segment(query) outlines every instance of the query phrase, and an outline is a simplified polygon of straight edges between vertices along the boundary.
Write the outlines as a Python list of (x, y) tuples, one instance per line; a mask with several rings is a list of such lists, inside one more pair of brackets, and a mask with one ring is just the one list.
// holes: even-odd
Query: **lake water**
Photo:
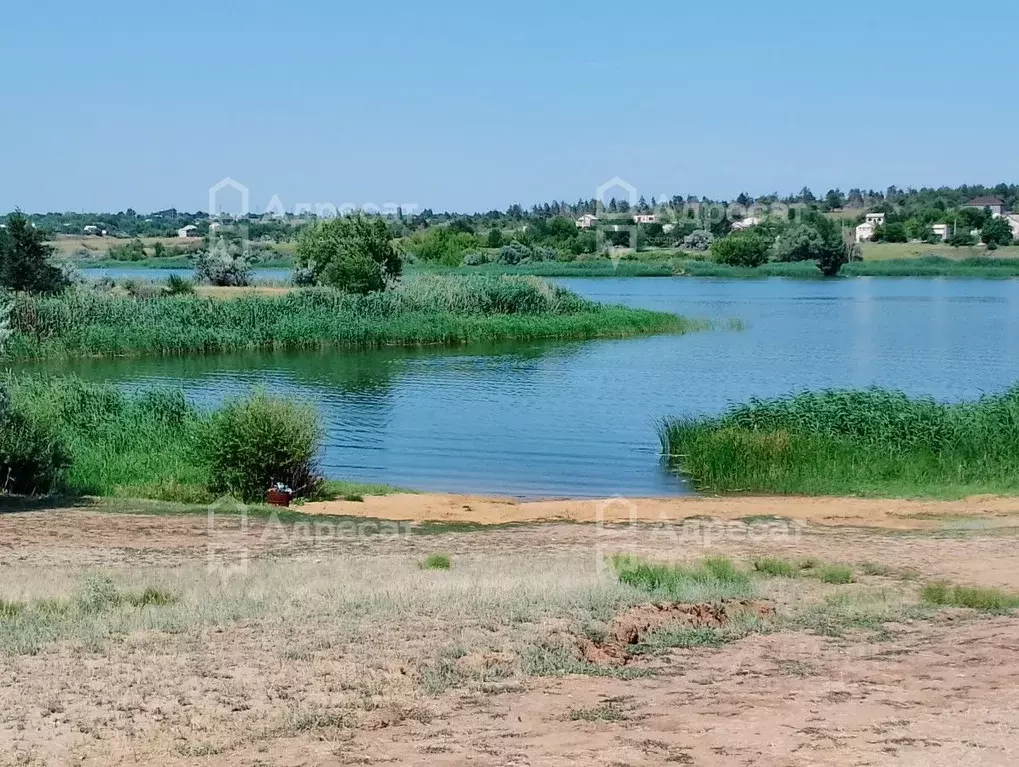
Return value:
[(337, 351), (290, 354), (249, 354), (202, 358), (93, 361), (53, 364), (52, 368), (131, 387), (181, 386), (199, 403), (210, 404), (258, 386), (308, 399), (319, 408), (327, 433), (322, 465), (328, 477), (384, 482), (426, 490), (507, 494), (527, 497), (646, 496), (688, 492), (684, 484), (661, 467), (655, 422), (664, 416), (716, 413), (732, 402), (809, 388), (880, 385), (950, 400), (999, 391), (1019, 379), (1019, 281), (860, 278), (842, 281), (651, 279), (568, 279), (560, 282), (590, 298), (714, 319), (740, 318), (746, 329), (579, 343), (501, 344), (442, 350)]
[[(92, 267), (81, 270), (85, 277), (93, 280), (107, 278), (115, 280), (134, 280), (138, 282), (164, 282), (172, 275), (176, 275), (185, 279), (193, 280), (195, 275), (194, 269), (126, 267)], [(257, 283), (276, 282), (290, 282), (293, 270), (287, 269), (267, 268), (257, 269), (252, 270), (252, 280)]]

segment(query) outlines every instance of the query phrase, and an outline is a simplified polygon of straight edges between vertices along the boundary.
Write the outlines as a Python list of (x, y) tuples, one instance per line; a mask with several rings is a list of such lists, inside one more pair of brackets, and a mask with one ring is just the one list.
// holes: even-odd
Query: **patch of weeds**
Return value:
[(22, 610), (22, 606), (21, 604), (0, 599), (0, 618), (12, 618), (18, 615)]
[(440, 652), (436, 662), (422, 668), (422, 684), (427, 694), (432, 695), (439, 695), (448, 689), (462, 686), (467, 682), (467, 678), (456, 662), (467, 654), (463, 648), (454, 646), (443, 648)]
[(845, 565), (829, 564), (822, 567), (820, 573), (820, 578), (823, 583), (842, 585), (853, 583), (853, 571), (851, 567)]
[(142, 607), (150, 605), (159, 606), (164, 606), (172, 604), (178, 601), (176, 596), (167, 591), (151, 587), (147, 587), (144, 591), (124, 594), (121, 601), (135, 607)]
[(759, 515), (749, 515), (738, 519), (746, 525), (761, 524), (786, 523), (792, 521), (788, 518), (769, 514), (763, 514)]
[(614, 556), (610, 561), (621, 582), (645, 592), (656, 598), (679, 602), (701, 602), (753, 597), (756, 592), (749, 574), (736, 568), (731, 559), (719, 556), (707, 557), (692, 565), (652, 563), (640, 558), (628, 556)]
[(792, 578), (797, 577), (800, 573), (800, 569), (795, 563), (775, 557), (763, 557), (754, 561), (754, 567), (756, 571), (775, 577), (783, 577)]
[(967, 608), (987, 612), (1006, 612), (1019, 608), (1019, 594), (1007, 592), (996, 588), (956, 586), (944, 581), (928, 583), (922, 590), (921, 597), (926, 604), (942, 607), (947, 606)]
[(893, 636), (884, 628), (887, 622), (900, 622), (927, 617), (929, 610), (919, 606), (903, 602), (897, 595), (880, 590), (836, 594), (829, 596), (821, 603), (813, 606), (788, 621), (793, 627), (807, 630), (818, 635), (840, 638), (852, 630), (864, 630), (877, 633), (877, 639), (889, 639)]
[(723, 627), (686, 627), (669, 629), (667, 628), (649, 632), (640, 643), (632, 648), (634, 654), (658, 653), (672, 649), (718, 648), (739, 640), (755, 633), (765, 633), (771, 630), (771, 626), (754, 613), (744, 613), (736, 616)]
[(581, 708), (570, 710), (570, 721), (576, 721), (599, 722), (612, 722), (623, 721), (628, 718), (624, 710), (617, 704), (609, 702), (600, 706), (587, 709)]
[(863, 562), (858, 565), (859, 569), (864, 575), (873, 576), (888, 577), (893, 574), (892, 568), (882, 564), (870, 562)]
[(84, 614), (97, 614), (116, 607), (120, 602), (121, 598), (115, 583), (108, 576), (92, 574), (86, 577), (82, 588), (77, 598), (78, 607)]
[(603, 667), (577, 658), (569, 648), (544, 644), (527, 647), (521, 657), (521, 663), (524, 673), (530, 676), (548, 677), (553, 676), (581, 675), (632, 679), (650, 676), (651, 670), (623, 667)]
[(343, 496), (343, 501), (355, 502), (364, 503), (364, 496), (360, 494), (356, 493), (351, 493)]
[(291, 723), (292, 730), (303, 732), (332, 728), (341, 728), (349, 726), (348, 718), (344, 714), (337, 712), (309, 711), (299, 711), (294, 714)]
[(180, 743), (175, 748), (178, 754), (185, 757), (200, 757), (218, 755), (222, 753), (224, 749), (209, 743)]
[(428, 570), (449, 570), (451, 567), (451, 557), (446, 554), (431, 554), (420, 564), (420, 568)]

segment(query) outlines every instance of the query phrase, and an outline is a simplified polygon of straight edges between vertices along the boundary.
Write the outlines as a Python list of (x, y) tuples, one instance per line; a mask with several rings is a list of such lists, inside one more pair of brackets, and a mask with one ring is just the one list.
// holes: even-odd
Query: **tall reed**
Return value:
[(361, 296), (324, 289), (300, 289), (280, 296), (244, 295), (228, 299), (185, 295), (134, 298), (91, 290), (78, 290), (59, 297), (17, 296), (11, 315), (12, 334), (6, 346), (10, 358), (207, 353), (231, 350), (454, 344), (488, 340), (559, 338), (584, 338), (689, 330), (695, 324), (671, 314), (596, 304), (560, 287), (532, 277), (428, 276), (408, 280), (395, 290)]
[(753, 400), (712, 418), (665, 420), (660, 430), (663, 448), (672, 467), (690, 478), (699, 489), (718, 492), (755, 492), (958, 497), (974, 493), (1014, 493), (1019, 491), (1019, 384), (1002, 393), (968, 402), (949, 404), (880, 389), (808, 392), (771, 400)]

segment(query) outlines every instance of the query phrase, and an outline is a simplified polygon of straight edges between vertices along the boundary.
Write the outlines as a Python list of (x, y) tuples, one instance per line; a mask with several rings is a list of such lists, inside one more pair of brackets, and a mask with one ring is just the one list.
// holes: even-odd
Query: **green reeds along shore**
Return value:
[(582, 339), (694, 330), (706, 325), (671, 314), (595, 303), (565, 289), (533, 277), (437, 276), (411, 278), (393, 290), (361, 296), (325, 289), (298, 289), (276, 296), (251, 294), (227, 298), (185, 295), (136, 298), (83, 288), (55, 297), (16, 296), (11, 316), (12, 335), (6, 345), (6, 357), (19, 359), (156, 354), (190, 354), (252, 349), (290, 349), (331, 347), (374, 347), (408, 345), (454, 345), (478, 341), (547, 339)]
[(1019, 384), (1001, 394), (951, 405), (881, 389), (803, 393), (771, 400), (753, 400), (716, 417), (666, 420), (659, 431), (670, 467), (688, 477), (700, 491), (719, 493), (756, 493), (956, 498), (974, 494), (1016, 494), (1019, 490)]

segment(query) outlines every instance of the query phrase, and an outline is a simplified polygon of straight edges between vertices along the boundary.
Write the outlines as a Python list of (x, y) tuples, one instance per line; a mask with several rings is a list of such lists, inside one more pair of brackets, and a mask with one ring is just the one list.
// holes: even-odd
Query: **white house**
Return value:
[(86, 225), (83, 229), (83, 233), (87, 235), (95, 235), (99, 233), (99, 228), (95, 225)]
[(190, 223), (189, 225), (177, 230), (177, 236), (181, 239), (185, 239), (197, 236), (198, 227)]
[(732, 229), (736, 231), (740, 231), (748, 229), (758, 225), (761, 223), (760, 219), (756, 217), (747, 217), (732, 224)]
[(981, 209), (989, 208), (992, 214), (995, 218), (1004, 216), (1008, 211), (1007, 206), (1001, 198), (997, 197), (978, 197), (968, 202), (963, 208), (974, 208)]
[(865, 219), (866, 223), (873, 225), (874, 227), (883, 226), (885, 223), (886, 217), (886, 213), (867, 213)]
[(1013, 213), (1005, 215), (1005, 217), (1012, 231), (1013, 239), (1019, 240), (1019, 214)]
[(933, 232), (940, 240), (944, 242), (948, 240), (951, 234), (950, 227), (948, 224), (934, 224), (931, 228)]
[(856, 239), (857, 243), (869, 241), (873, 238), (876, 227), (874, 224), (868, 222), (857, 225), (856, 232)]
[(635, 214), (633, 217), (633, 222), (637, 224), (653, 224), (658, 223), (658, 217), (654, 214)]
[(576, 226), (581, 229), (588, 229), (597, 224), (598, 218), (591, 214), (585, 214), (576, 220)]

